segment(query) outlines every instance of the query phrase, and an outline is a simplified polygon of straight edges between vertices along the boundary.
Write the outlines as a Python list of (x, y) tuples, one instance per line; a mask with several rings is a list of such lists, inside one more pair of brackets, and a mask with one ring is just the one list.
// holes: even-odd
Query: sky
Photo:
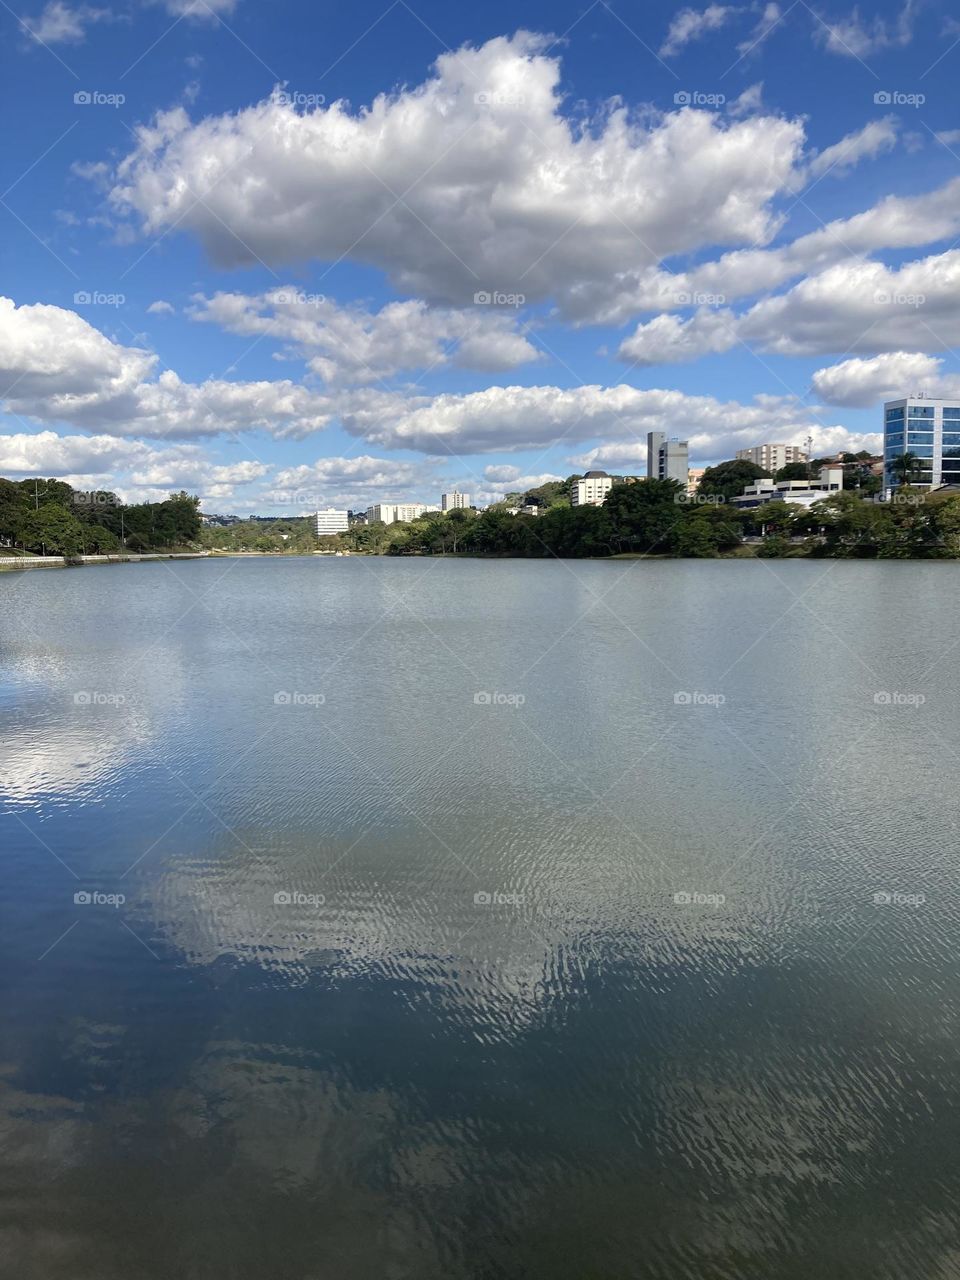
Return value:
[(453, 5), (434, 1), (132, 0), (119, 5), (2, 0), (4, 144), (0, 167), (0, 476), (62, 476), (80, 489), (112, 488), (128, 501), (158, 500), (181, 488), (200, 495), (204, 512), (277, 514), (405, 500), (432, 503), (455, 486), (479, 503), (588, 468), (643, 475), (649, 429), (690, 441), (690, 466), (707, 466), (761, 441), (812, 442), (815, 453), (878, 447), (882, 400), (907, 394), (960, 395), (960, 24), (944, 2), (811, 6), (804, 1), (694, 6), (593, 0)]

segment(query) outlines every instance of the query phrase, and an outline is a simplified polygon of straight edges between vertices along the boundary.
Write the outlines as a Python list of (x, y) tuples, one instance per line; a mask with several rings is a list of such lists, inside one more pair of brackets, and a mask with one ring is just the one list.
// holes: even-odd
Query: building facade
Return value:
[[(933, 489), (943, 484), (960, 484), (960, 400), (932, 399), (921, 397), (909, 397), (884, 404), (884, 469), (883, 484), (885, 492), (904, 483)], [(905, 470), (896, 463), (905, 454), (911, 454), (917, 461), (915, 471)]]
[(347, 531), (348, 527), (348, 511), (328, 508), (324, 510), (318, 510), (315, 514), (315, 530), (316, 536), (327, 536)]
[(764, 505), (769, 502), (780, 501), (805, 506), (843, 489), (843, 466), (825, 466), (820, 468), (818, 480), (775, 481), (771, 479), (760, 479), (745, 487), (743, 494), (732, 498), (730, 503), (741, 509), (748, 509)]
[(413, 503), (401, 504), (392, 504), (383, 503), (374, 505), (367, 509), (366, 516), (368, 523), (381, 522), (388, 524), (399, 522), (410, 522), (429, 511), (437, 511), (436, 507)]
[(737, 460), (745, 460), (751, 462), (765, 470), (774, 473), (789, 464), (807, 462), (807, 453), (798, 446), (779, 443), (769, 443), (738, 450), (735, 455)]
[(573, 485), (571, 493), (571, 505), (576, 506), (590, 505), (601, 506), (614, 483), (614, 478), (604, 471), (593, 470), (586, 473), (587, 474)]
[(468, 495), (455, 490), (450, 493), (443, 493), (441, 496), (441, 510), (444, 512), (456, 509), (461, 509), (469, 507), (469, 495)]
[(688, 442), (674, 438), (668, 439), (664, 432), (648, 432), (647, 437), (647, 479), (669, 479), (677, 481), (686, 488), (688, 482), (689, 460)]

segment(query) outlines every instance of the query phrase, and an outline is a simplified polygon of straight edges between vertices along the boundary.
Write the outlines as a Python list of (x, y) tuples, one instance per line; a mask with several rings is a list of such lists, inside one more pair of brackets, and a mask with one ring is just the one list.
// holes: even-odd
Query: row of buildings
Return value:
[(470, 507), (469, 495), (456, 489), (442, 494), (440, 506), (415, 503), (377, 503), (367, 508), (365, 513), (354, 514), (349, 511), (331, 507), (315, 512), (315, 529), (317, 537), (346, 532), (352, 519), (367, 523), (381, 522), (387, 524), (399, 522), (409, 522), (428, 512), (445, 512)]

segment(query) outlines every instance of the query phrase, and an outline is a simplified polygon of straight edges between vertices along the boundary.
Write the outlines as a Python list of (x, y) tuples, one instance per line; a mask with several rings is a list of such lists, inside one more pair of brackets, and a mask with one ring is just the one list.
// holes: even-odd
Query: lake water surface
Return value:
[(960, 570), (952, 563), (507, 561), (289, 558), (158, 563), (0, 576), (0, 832), (3, 874), (0, 1051), (0, 1274), (26, 1280), (831, 1280), (952, 1280), (960, 1275), (960, 1034), (958, 968)]

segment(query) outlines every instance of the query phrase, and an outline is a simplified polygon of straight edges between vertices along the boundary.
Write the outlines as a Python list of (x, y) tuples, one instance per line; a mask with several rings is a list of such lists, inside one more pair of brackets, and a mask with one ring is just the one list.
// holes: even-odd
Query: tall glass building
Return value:
[(895, 464), (897, 458), (908, 452), (918, 460), (918, 471), (907, 482), (919, 486), (934, 488), (944, 484), (960, 484), (960, 400), (944, 400), (913, 397), (885, 403), (884, 408), (884, 489), (893, 488), (905, 482)]

